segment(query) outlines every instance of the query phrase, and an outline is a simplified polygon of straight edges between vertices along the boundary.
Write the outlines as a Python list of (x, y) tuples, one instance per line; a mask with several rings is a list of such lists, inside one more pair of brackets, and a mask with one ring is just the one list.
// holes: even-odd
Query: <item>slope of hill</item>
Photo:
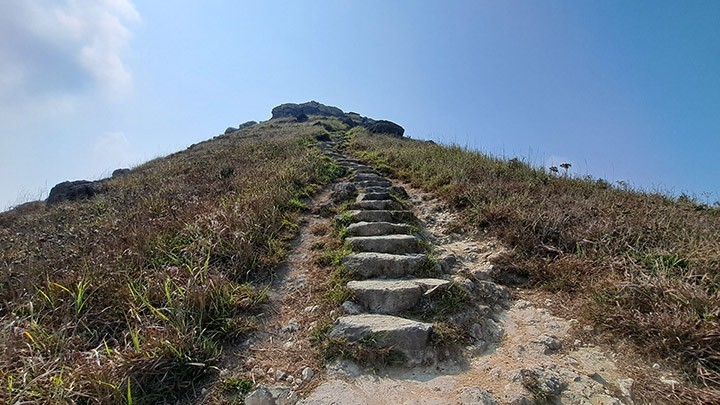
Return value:
[(164, 158), (155, 159), (105, 183), (105, 192), (88, 199), (51, 204), (36, 201), (0, 215), (0, 314), (3, 323), (0, 332), (0, 381), (0, 402), (123, 402), (147, 403), (179, 397), (214, 363), (223, 341), (241, 336), (254, 328), (252, 314), (265, 295), (250, 282), (269, 277), (275, 265), (285, 256), (285, 244), (297, 230), (293, 220), (302, 203), (298, 199), (311, 195), (339, 173), (339, 168), (312, 146), (315, 135), (326, 132), (322, 127), (284, 122), (268, 122), (205, 142)]
[[(669, 385), (641, 366), (624, 365), (635, 382), (634, 400), (700, 403), (720, 400), (720, 212), (690, 201), (618, 189), (601, 180), (572, 178), (533, 168), (517, 160), (503, 161), (461, 149), (404, 138), (398, 125), (332, 109), (324, 116), (319, 104), (284, 105), (278, 118), (227, 133), (169, 156), (149, 162), (103, 183), (102, 192), (86, 199), (48, 204), (37, 201), (0, 214), (0, 385), (0, 403), (161, 403), (179, 400), (232, 402), (242, 397), (223, 397), (222, 387), (245, 394), (253, 387), (252, 379), (219, 377), (217, 366), (222, 363), (222, 350), (266, 328), (261, 313), (271, 306), (278, 265), (287, 259), (291, 242), (299, 232), (298, 216), (325, 186), (348, 172), (318, 146), (331, 140), (347, 154), (355, 156), (381, 174), (440, 201), (436, 207), (452, 217), (439, 232), (481, 242), (492, 236), (505, 248), (486, 267), (493, 280), (513, 288), (513, 297), (531, 301), (553, 300), (552, 315), (578, 320), (568, 334), (610, 348), (624, 347), (664, 369), (679, 369), (688, 380)], [(330, 319), (349, 294), (337, 283), (348, 281), (340, 266), (319, 284), (321, 319)], [(321, 324), (303, 346), (305, 356), (349, 357), (358, 347), (327, 339)], [(315, 242), (317, 261), (334, 268), (343, 249), (342, 238), (347, 231), (341, 226), (340, 233)], [(463, 335), (455, 344), (469, 344), (473, 336), (451, 328), (436, 328), (435, 336), (453, 341), (453, 333)], [(349, 205), (313, 202), (313, 208), (326, 217), (344, 211)], [(433, 210), (407, 229), (417, 231), (443, 212)], [(201, 396), (202, 387), (209, 387), (210, 395)], [(515, 344), (508, 337), (498, 346)], [(394, 136), (372, 133), (391, 131)]]

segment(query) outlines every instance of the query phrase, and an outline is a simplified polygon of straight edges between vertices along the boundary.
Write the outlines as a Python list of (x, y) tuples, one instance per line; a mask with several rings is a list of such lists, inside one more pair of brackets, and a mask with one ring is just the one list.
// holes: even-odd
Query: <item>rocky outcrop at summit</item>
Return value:
[[(404, 136), (404, 128), (396, 123), (386, 120), (376, 120), (366, 117), (354, 112), (350, 112), (346, 113), (337, 107), (325, 105), (315, 101), (308, 102), (299, 104), (291, 103), (282, 104), (272, 109), (272, 119), (287, 118), (295, 118), (297, 122), (305, 122), (309, 116), (335, 117), (340, 119), (346, 125), (352, 128), (358, 126), (365, 127), (371, 134), (378, 134), (382, 133), (400, 137)], [(234, 128), (228, 128), (229, 131)]]
[(272, 109), (272, 119), (290, 117), (296, 117), (302, 114), (307, 116), (312, 115), (335, 117), (344, 118), (345, 114), (342, 110), (336, 107), (324, 105), (315, 101), (312, 101), (300, 104), (288, 103), (279, 105)]

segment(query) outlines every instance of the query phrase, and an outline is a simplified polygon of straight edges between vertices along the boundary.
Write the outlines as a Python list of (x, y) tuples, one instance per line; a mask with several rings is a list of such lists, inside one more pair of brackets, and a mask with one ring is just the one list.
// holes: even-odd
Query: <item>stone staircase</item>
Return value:
[(371, 167), (335, 151), (325, 151), (328, 155), (351, 172), (353, 185), (359, 193), (349, 212), (344, 216), (352, 222), (347, 228), (346, 242), (354, 252), (340, 259), (342, 264), (363, 279), (348, 282), (347, 287), (353, 294), (352, 304), (342, 306), (353, 308), (354, 313), (339, 317), (335, 322), (329, 335), (336, 338), (343, 338), (352, 343), (370, 337), (381, 347), (393, 349), (402, 353), (408, 365), (421, 364), (427, 357), (428, 345), (434, 325), (409, 318), (407, 313), (412, 311), (424, 298), (429, 299), (435, 294), (450, 286), (451, 282), (443, 279), (419, 277), (431, 265), (426, 252), (428, 246), (412, 233), (413, 227), (405, 222), (416, 220), (412, 211), (405, 210), (402, 203), (393, 199), (392, 194), (407, 194), (402, 188), (393, 186), (391, 181), (379, 174)]

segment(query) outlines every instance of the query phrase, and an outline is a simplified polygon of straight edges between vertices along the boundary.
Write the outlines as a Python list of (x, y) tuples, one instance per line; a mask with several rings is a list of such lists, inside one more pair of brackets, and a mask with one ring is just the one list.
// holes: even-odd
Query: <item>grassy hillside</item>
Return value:
[(105, 193), (88, 200), (50, 205), (37, 201), (0, 215), (0, 403), (97, 403), (149, 403), (181, 397), (213, 364), (219, 353), (220, 344), (254, 329), (253, 310), (264, 298), (264, 292), (252, 282), (263, 279), (285, 255), (286, 241), (295, 234), (294, 219), (302, 197), (312, 194), (338, 174), (339, 168), (311, 146), (322, 127), (273, 121), (195, 145), (182, 152), (148, 162), (127, 175), (107, 181)]
[[(0, 215), (0, 403), (151, 403), (183, 397), (214, 366), (223, 345), (256, 329), (254, 317), (265, 297), (263, 286), (277, 263), (285, 257), (287, 242), (296, 234), (300, 198), (314, 194), (321, 186), (341, 174), (340, 169), (314, 147), (314, 136), (325, 131), (322, 126), (274, 120), (193, 146), (184, 151), (146, 163), (125, 176), (108, 180), (105, 192), (88, 200), (50, 205), (36, 201)], [(502, 240), (511, 252), (495, 260), (495, 278), (503, 283), (557, 294), (571, 317), (579, 318), (611, 338), (624, 337), (654, 361), (666, 361), (683, 369), (695, 386), (672, 394), (681, 399), (712, 402), (720, 397), (720, 212), (689, 200), (619, 189), (601, 180), (575, 178), (532, 168), (518, 160), (503, 161), (461, 149), (413, 140), (365, 134), (360, 128), (352, 130), (349, 151), (388, 173), (441, 196), (462, 218), (453, 230), (492, 235)], [(325, 125), (342, 127), (337, 120), (326, 120)]]
[(535, 169), (518, 160), (503, 161), (458, 148), (398, 138), (369, 136), (362, 131), (355, 131), (351, 151), (395, 176), (443, 197), (451, 207), (461, 211), (463, 220), (456, 227), (472, 232), (481, 231), (499, 237), (512, 251), (495, 262), (495, 277), (506, 284), (538, 288), (558, 294), (571, 310), (570, 316), (592, 323), (614, 336), (627, 337), (643, 353), (654, 359), (665, 359), (682, 367), (697, 385), (698, 389), (678, 394), (689, 399), (720, 400), (720, 211), (696, 203), (686, 198), (675, 200), (665, 196), (618, 189), (601, 180), (580, 179)]

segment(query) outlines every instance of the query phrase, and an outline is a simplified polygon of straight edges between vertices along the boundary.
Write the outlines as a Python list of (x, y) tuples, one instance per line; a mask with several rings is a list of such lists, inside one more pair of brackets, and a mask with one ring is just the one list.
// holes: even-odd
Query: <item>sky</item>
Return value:
[(563, 1), (507, 0), (412, 0), (260, 1), (0, 0), (0, 210), (31, 200), (46, 198), (52, 185), (67, 180), (104, 178), (117, 168), (132, 166), (182, 149), (246, 121), (270, 119), (270, 110), (278, 104), (314, 100), (377, 119), (389, 119), (402, 125), (409, 137), (459, 145), (507, 158), (519, 157), (539, 167), (571, 163), (570, 174), (601, 178), (653, 192), (687, 193), (708, 204), (720, 199), (720, 1), (611, 0)]

